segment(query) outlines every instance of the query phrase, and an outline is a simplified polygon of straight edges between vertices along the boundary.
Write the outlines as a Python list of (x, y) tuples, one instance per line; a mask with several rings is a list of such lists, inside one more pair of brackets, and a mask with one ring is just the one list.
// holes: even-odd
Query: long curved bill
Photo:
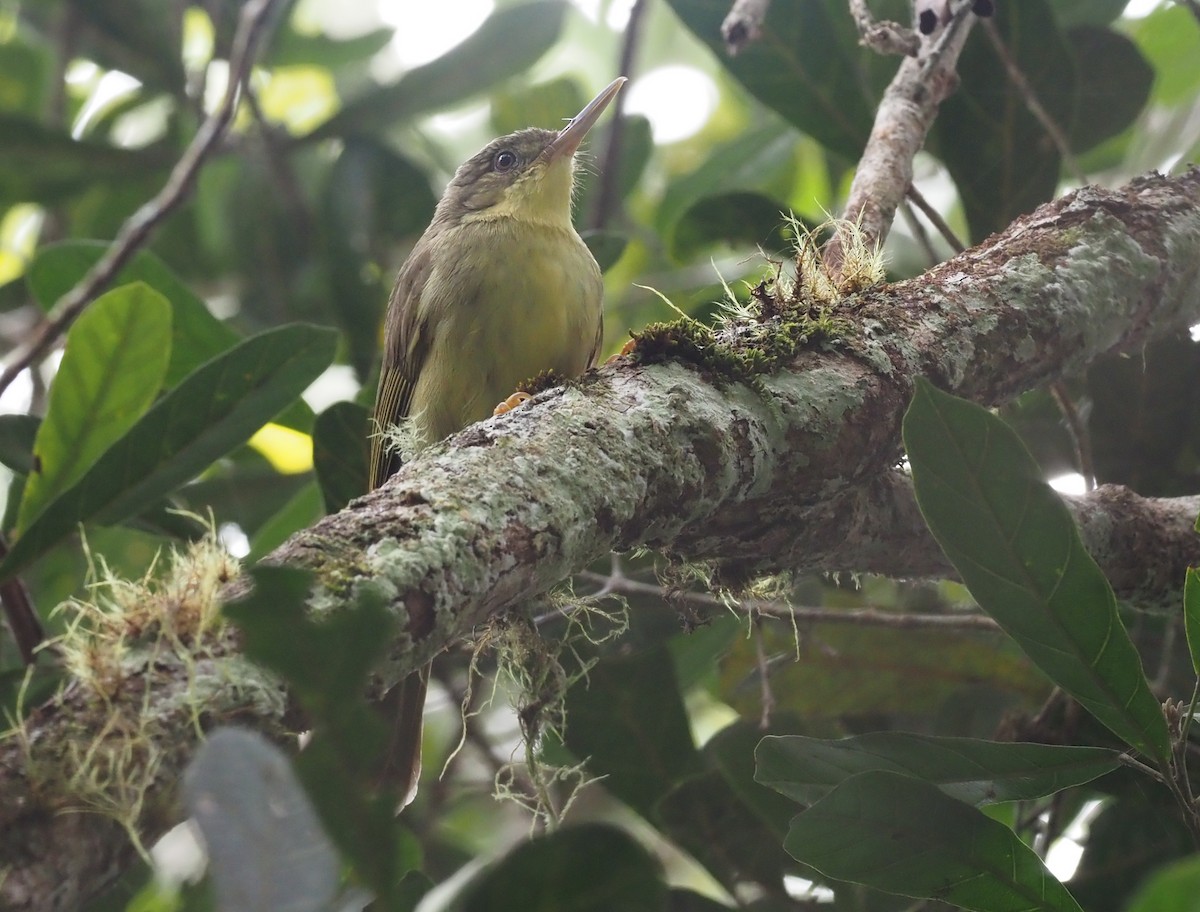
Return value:
[(616, 96), (627, 81), (626, 77), (621, 76), (612, 82), (591, 101), (563, 128), (542, 153), (542, 157), (549, 161), (572, 155), (576, 152), (588, 132)]

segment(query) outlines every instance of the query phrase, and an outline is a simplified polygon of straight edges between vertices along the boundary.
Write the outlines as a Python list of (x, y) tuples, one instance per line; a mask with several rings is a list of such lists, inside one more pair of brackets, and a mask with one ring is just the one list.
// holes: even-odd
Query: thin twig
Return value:
[[(625, 125), (624, 115), (624, 92), (617, 95), (612, 104), (613, 112), (607, 132), (607, 142), (601, 167), (590, 227), (597, 230), (605, 229), (617, 207), (620, 189), (620, 175), (619, 171), (624, 143)], [(631, 77), (646, 7), (645, 0), (635, 0), (624, 33), (619, 63), (618, 76)]]
[(994, 22), (990, 19), (984, 21), (983, 28), (1006, 71), (1008, 78), (1022, 99), (1027, 109), (1038, 121), (1057, 149), (1066, 168), (1081, 186), (1087, 183), (1087, 178), (1071, 150), (1069, 141), (1062, 129), (1041, 103), (1032, 87), (1018, 64), (1011, 54)]
[[(24, 584), (19, 577), (4, 581), (0, 586), (0, 604), (22, 659), (26, 665), (32, 665), (35, 660), (35, 651), (44, 640), (44, 631), (39, 618)], [(7, 555), (8, 551), (6, 539), (0, 534), (0, 561)]]
[(910, 202), (906, 200), (900, 205), (900, 211), (916, 242), (925, 254), (930, 267), (939, 264), (940, 259), (923, 224), (917, 217)]
[(760, 698), (761, 708), (759, 724), (760, 729), (764, 731), (769, 730), (772, 713), (775, 705), (775, 700), (770, 682), (769, 663), (766, 653), (761, 621), (757, 619), (753, 627), (756, 660), (760, 681)]
[(246, 78), (271, 11), (278, 0), (251, 0), (243, 7), (230, 59), (229, 83), (220, 105), (202, 125), (158, 194), (140, 208), (125, 222), (105, 253), (80, 281), (58, 301), (47, 320), (28, 344), (13, 358), (0, 375), (0, 395), (22, 371), (41, 360), (86, 307), (112, 280), (133, 255), (144, 245), (161, 222), (187, 198), (197, 173), (232, 121), (243, 82)]
[(966, 248), (938, 211), (932, 206), (915, 185), (910, 184), (906, 191), (907, 198), (920, 210), (956, 253), (962, 253)]
[(720, 31), (728, 53), (732, 57), (760, 38), (771, 0), (736, 0), (722, 23)]
[(849, 0), (850, 13), (854, 19), (863, 45), (880, 54), (891, 55), (916, 56), (920, 47), (920, 36), (913, 30), (891, 21), (879, 21), (874, 18), (865, 0)]
[(1079, 469), (1084, 478), (1087, 492), (1094, 490), (1096, 485), (1096, 474), (1088, 430), (1065, 384), (1060, 380), (1050, 384), (1050, 392), (1063, 417), (1073, 444)]
[[(738, 598), (735, 605), (746, 611), (767, 616), (794, 619), (799, 622), (840, 624), (897, 629), (944, 628), (1000, 631), (998, 625), (989, 617), (979, 614), (943, 615), (893, 613), (874, 609), (838, 610), (810, 607), (798, 607), (775, 601), (750, 598)], [(728, 609), (728, 602), (707, 593), (673, 590), (669, 592), (662, 586), (625, 578), (610, 582), (601, 574), (586, 571), (576, 577), (600, 584), (608, 584), (608, 591), (630, 595), (655, 595), (667, 600), (680, 600), (705, 607)]]

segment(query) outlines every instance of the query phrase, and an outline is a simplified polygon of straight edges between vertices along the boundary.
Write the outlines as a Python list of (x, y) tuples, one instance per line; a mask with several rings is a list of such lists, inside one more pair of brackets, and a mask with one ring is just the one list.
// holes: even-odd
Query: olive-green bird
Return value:
[[(594, 364), (601, 344), (603, 283), (599, 266), (571, 222), (575, 151), (626, 81), (622, 76), (609, 85), (560, 131), (530, 128), (494, 140), (457, 170), (437, 207), (432, 221), (400, 270), (387, 309), (382, 369), (376, 398), (369, 478), (373, 490), (399, 468), (400, 456), (386, 445), (382, 431), (405, 420), (414, 440), (427, 445), (487, 416), (523, 381), (549, 369), (565, 377), (576, 377)], [(389, 701), (397, 711), (390, 762), (391, 777), (406, 789), (405, 805), (414, 797), (420, 770), (421, 725), (429, 667), (401, 682)], [(428, 633), (433, 618), (409, 616), (409, 632), (418, 637)]]

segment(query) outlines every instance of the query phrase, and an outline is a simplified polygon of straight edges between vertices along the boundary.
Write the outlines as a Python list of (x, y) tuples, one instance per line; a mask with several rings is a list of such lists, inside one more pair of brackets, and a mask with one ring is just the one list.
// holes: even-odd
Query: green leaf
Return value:
[(677, 16), (713, 53), (721, 63), (757, 99), (830, 150), (852, 160), (858, 158), (873, 123), (874, 103), (865, 68), (866, 53), (859, 47), (857, 33), (842, 0), (818, 0), (771, 4), (760, 38), (731, 59), (726, 52), (720, 32), (721, 23), (730, 10), (727, 0), (668, 0)]
[[(795, 148), (797, 137), (792, 130), (776, 124), (751, 131), (714, 150), (699, 168), (672, 182), (665, 193), (657, 214), (657, 225), (673, 251), (676, 246), (674, 235), (686, 214), (704, 201), (718, 195), (731, 195), (735, 193), (784, 194), (792, 183), (795, 170)], [(777, 210), (776, 221), (782, 221)]]
[(522, 844), (471, 884), (455, 907), (463, 912), (524, 912), (539, 910), (558, 912), (663, 912), (668, 892), (657, 862), (632, 836), (614, 827), (596, 824), (583, 824), (562, 829)]
[(0, 202), (35, 202), (47, 204), (57, 203), (90, 187), (125, 181), (144, 181), (148, 174), (170, 167), (171, 159), (160, 148), (126, 149), (91, 140), (72, 138), (68, 132), (49, 127), (25, 116), (0, 112)]
[[(169, 300), (172, 309), (170, 359), (164, 383), (167, 388), (173, 387), (185, 376), (201, 364), (232, 346), (240, 338), (233, 329), (213, 316), (203, 301), (161, 260), (150, 251), (139, 251), (118, 273), (112, 284), (121, 285), (141, 281)], [(31, 292), (43, 310), (49, 311), (57, 301), (77, 284), (104, 254), (109, 244), (99, 241), (73, 240), (48, 245), (38, 250), (27, 272), (27, 281)]]
[(1025, 800), (1051, 795), (1063, 789), (1084, 783), (1118, 768), (1117, 752), (1100, 748), (994, 742), (968, 738), (930, 736), (898, 732), (882, 732), (835, 740), (824, 740), (801, 736), (764, 737), (755, 751), (757, 766), (755, 779), (800, 802), (809, 804), (852, 776), (875, 769), (916, 776), (937, 785), (948, 796), (973, 805)]
[[(931, 134), (932, 148), (949, 169), (961, 196), (973, 238), (979, 239), (1009, 224), (1016, 216), (1029, 212), (1055, 195), (1061, 158), (1040, 122), (1030, 113), (982, 28), (976, 28), (964, 48), (958, 67), (961, 85), (943, 104)], [(1071, 124), (1079, 85), (1069, 45), (1063, 38), (1045, 0), (1023, 0), (1019, 3), (999, 3), (994, 21), (1009, 52), (1047, 112), (1061, 127)]]
[(349, 401), (337, 402), (318, 416), (313, 428), (313, 457), (314, 467), (324, 499), (326, 511), (331, 513), (341, 510), (349, 501), (366, 493), (368, 489), (367, 467), (369, 459), (370, 413), (365, 407)]
[(33, 459), (34, 443), (40, 421), (36, 416), (20, 414), (0, 414), (0, 463), (17, 473), (24, 475), (32, 471), (34, 463)]
[(1200, 571), (1193, 567), (1189, 567), (1186, 573), (1184, 595), (1184, 616), (1186, 635), (1194, 672), (1200, 677)]
[(1191, 12), (1180, 3), (1160, 7), (1145, 17), (1130, 24), (1130, 34), (1153, 67), (1155, 74), (1153, 93), (1155, 101), (1163, 105), (1172, 106), (1191, 101), (1200, 89), (1200, 56), (1196, 52), (1195, 20)]
[(120, 286), (95, 300), (74, 323), (67, 334), (65, 353), (49, 391), (47, 408), (35, 441), (36, 470), (29, 475), (18, 516), (17, 534), (22, 534), (50, 502), (75, 482), (109, 446), (133, 426), (151, 404), (163, 383), (171, 346), (171, 309), (166, 299), (143, 283)]
[(1082, 912), (1072, 896), (1046, 869), (1040, 858), (1007, 827), (969, 806), (948, 797), (934, 785), (893, 772), (872, 771), (849, 778), (793, 821), (784, 846), (792, 856), (830, 877), (907, 896), (937, 900), (982, 912)]
[(1051, 5), (1057, 20), (1063, 28), (1078, 25), (1089, 25), (1100, 26), (1107, 25), (1119, 18), (1130, 0), (1051, 0)]
[(650, 820), (655, 803), (684, 779), (702, 771), (699, 754), (695, 750), (685, 709), (668, 653), (662, 648), (628, 657), (604, 659), (588, 672), (587, 678), (570, 687), (566, 700), (566, 713), (571, 722), (566, 731), (565, 745), (577, 758), (587, 758), (589, 771), (606, 777), (604, 787)]
[(493, 13), (478, 30), (446, 54), (427, 64), (409, 71), (396, 83), (376, 89), (347, 102), (343, 109), (310, 134), (310, 138), (325, 138), (361, 132), (377, 132), (422, 113), (447, 107), (486, 91), (506, 79), (526, 71), (554, 45), (560, 33), (567, 5), (561, 0), (534, 0), (528, 3), (500, 8)]
[(495, 135), (504, 135), (531, 126), (554, 128), (565, 117), (570, 117), (582, 109), (588, 99), (576, 80), (566, 77), (560, 77), (549, 81), (530, 86), (521, 86), (502, 89), (492, 95), (490, 109), (490, 126)]
[(360, 379), (366, 379), (377, 358), (379, 329), (392, 277), (383, 275), (375, 262), (378, 249), (393, 246), (399, 238), (422, 231), (431, 219), (437, 202), (426, 175), (415, 165), (383, 143), (370, 137), (349, 137), (330, 171), (323, 199), (324, 221), (331, 289), (332, 313), (346, 333), (351, 363)]
[(625, 233), (611, 229), (603, 230), (585, 230), (580, 232), (581, 237), (586, 243), (602, 272), (606, 271), (618, 261), (628, 245), (629, 237)]
[(297, 696), (312, 726), (313, 738), (297, 760), (297, 770), (331, 837), (354, 865), (362, 881), (379, 895), (382, 909), (395, 907), (387, 901), (394, 898), (411, 853), (401, 852), (401, 828), (394, 818), (396, 799), (377, 786), (388, 738), (387, 725), (367, 704), (364, 695), (369, 674), (392, 640), (395, 624), (378, 589), (361, 587), (353, 604), (315, 620), (304, 607), (311, 583), (311, 574), (291, 568), (259, 566), (253, 569), (254, 590), (245, 597), (224, 607), (223, 612), (241, 629), (246, 655), (282, 677)]
[(24, 114), (36, 118), (41, 112), (46, 91), (49, 87), (52, 69), (52, 58), (46, 46), (10, 39), (0, 44), (0, 111)]
[(184, 779), (184, 795), (188, 812), (203, 834), (210, 870), (221, 909), (286, 909), (290, 912), (322, 912), (330, 908), (340, 880), (340, 861), (294, 773), (285, 754), (256, 732), (223, 727), (210, 734), (188, 767)]
[(1155, 80), (1155, 71), (1129, 38), (1107, 28), (1086, 26), (1071, 29), (1065, 34), (1077, 68), (1078, 95), (1071, 120), (1066, 124), (1070, 148), (1077, 153), (1085, 152), (1106, 139), (1117, 135), (1135, 122), (1147, 103)]
[(748, 192), (731, 192), (702, 198), (684, 213), (675, 227), (672, 237), (671, 253), (677, 261), (686, 262), (707, 246), (720, 242), (773, 251), (784, 250), (789, 245), (784, 232), (787, 223), (783, 213), (788, 209), (786, 204), (760, 193)]
[(75, 485), (53, 501), (13, 546), (0, 568), (0, 577), (15, 573), (75, 529), (79, 522), (117, 523), (147, 507), (246, 440), (305, 389), (330, 364), (336, 348), (336, 334), (329, 330), (297, 324), (266, 331), (245, 341), (196, 370), (156, 404), (88, 470)]
[(1140, 889), (1127, 907), (1127, 912), (1194, 912), (1197, 898), (1200, 894), (1200, 856), (1194, 856), (1161, 869)]
[(1113, 591), (1085, 547), (1061, 498), (1042, 480), (1036, 464), (1013, 430), (985, 409), (938, 390), (919, 377), (913, 401), (904, 418), (903, 434), (912, 469), (918, 502), (933, 534), (980, 605), (1011, 635), (1037, 666), (1123, 740), (1159, 761), (1170, 755), (1170, 741), (1161, 709), (1143, 674), (1140, 659), (1120, 620)]

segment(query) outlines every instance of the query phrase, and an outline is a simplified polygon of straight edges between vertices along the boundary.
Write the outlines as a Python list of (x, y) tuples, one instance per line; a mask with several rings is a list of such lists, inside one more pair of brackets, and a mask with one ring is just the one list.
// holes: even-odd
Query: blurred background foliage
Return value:
[[(727, 0), (467, 0), (422, 4), (396, 0), (283, 1), (231, 131), (200, 174), (194, 192), (123, 272), (93, 326), (80, 325), (71, 382), (57, 355), (0, 399), (5, 533), (26, 549), (20, 574), (52, 632), (70, 616), (51, 609), (85, 589), (101, 563), (119, 576), (141, 577), (164, 546), (201, 535), (211, 520), (230, 550), (250, 561), (363, 491), (366, 424), (389, 285), (456, 166), (494, 135), (529, 125), (557, 126), (625, 66), (630, 79), (616, 120), (593, 131), (578, 191), (576, 222), (606, 271), (606, 353), (619, 349), (631, 329), (674, 316), (652, 288), (698, 319), (710, 318), (727, 285), (739, 296), (789, 254), (788, 212), (813, 225), (839, 210), (879, 100), (898, 63), (861, 48), (844, 0), (775, 0), (762, 40), (730, 58), (719, 37)], [(1014, 646), (978, 627), (902, 628), (837, 622), (835, 612), (868, 607), (882, 613), (960, 616), (974, 609), (961, 586), (851, 577), (791, 579), (771, 593), (832, 617), (749, 623), (714, 603), (667, 593), (652, 556), (626, 559), (618, 588), (606, 563), (574, 585), (580, 595), (608, 585), (629, 602), (631, 631), (596, 648), (590, 688), (572, 687), (566, 740), (542, 745), (548, 760), (588, 757), (607, 786), (583, 791), (571, 813), (617, 824), (637, 839), (582, 829), (568, 857), (608, 851), (640, 887), (619, 908), (664, 908), (647, 845), (669, 874), (672, 909), (715, 908), (710, 897), (735, 895), (755, 909), (796, 908), (777, 885), (808, 873), (779, 850), (787, 802), (753, 782), (750, 754), (764, 697), (760, 669), (771, 670), (772, 730), (828, 736), (889, 728), (983, 736), (1035, 714), (1051, 687)], [(15, 348), (92, 264), (126, 218), (157, 191), (223, 90), (240, 2), (226, 0), (8, 0), (0, 4), (0, 346)], [(1172, 170), (1200, 157), (1200, 24), (1184, 3), (1113, 0), (998, 1), (993, 37), (977, 26), (962, 57), (960, 90), (944, 104), (914, 183), (964, 243), (976, 242), (1082, 180), (1114, 186), (1150, 169)], [(1199, 351), (1186, 335), (1154, 343), (1136, 357), (1106, 357), (1058, 391), (1032, 390), (1003, 411), (1047, 472), (1065, 486), (1080, 484), (1080, 449), (1097, 478), (1158, 496), (1196, 491), (1200, 477)], [(518, 752), (518, 721), (502, 696), (470, 725), (461, 753), (459, 705), (467, 697), (467, 652), (442, 657), (427, 732), (427, 782), (406, 818), (408, 855), (435, 884), (525, 838), (531, 825), (524, 809), (490, 798), (493, 773)], [(1024, 808), (1028, 840), (1059, 852), (1096, 912), (1124, 908), (1145, 872), (1187, 846), (1126, 775), (1114, 774), (1046, 808)], [(886, 246), (891, 277), (916, 276), (953, 250), (918, 212), (904, 210)], [(1125, 606), (1149, 669), (1167, 684), (1188, 673), (1173, 617)], [(549, 849), (536, 843), (508, 869), (481, 875), (453, 901), (465, 908), (529, 908), (503, 886)], [(1008, 56), (1068, 141), (1057, 147), (1005, 71)], [(908, 902), (860, 888), (837, 891), (838, 909), (899, 909)], [(12, 707), (22, 670), (14, 647), (0, 639), (0, 698)], [(226, 390), (234, 406), (218, 415), (214, 385), (251, 363), (260, 375)], [(103, 421), (69, 395), (112, 380)], [(1060, 836), (1084, 806), (1095, 822), (1085, 848)], [(563, 886), (558, 908), (605, 908)], [(909, 3), (880, 0), (876, 15), (907, 21)], [(1131, 855), (1121, 834), (1133, 829), (1157, 849)], [(565, 620), (532, 612), (544, 636), (560, 635)], [(28, 484), (36, 438), (42, 470), (54, 480)], [(1070, 719), (1080, 744), (1108, 737)], [(97, 503), (56, 497), (82, 483)], [(113, 909), (138, 888), (139, 871), (110, 902)], [(47, 667), (35, 695), (57, 680)]]

